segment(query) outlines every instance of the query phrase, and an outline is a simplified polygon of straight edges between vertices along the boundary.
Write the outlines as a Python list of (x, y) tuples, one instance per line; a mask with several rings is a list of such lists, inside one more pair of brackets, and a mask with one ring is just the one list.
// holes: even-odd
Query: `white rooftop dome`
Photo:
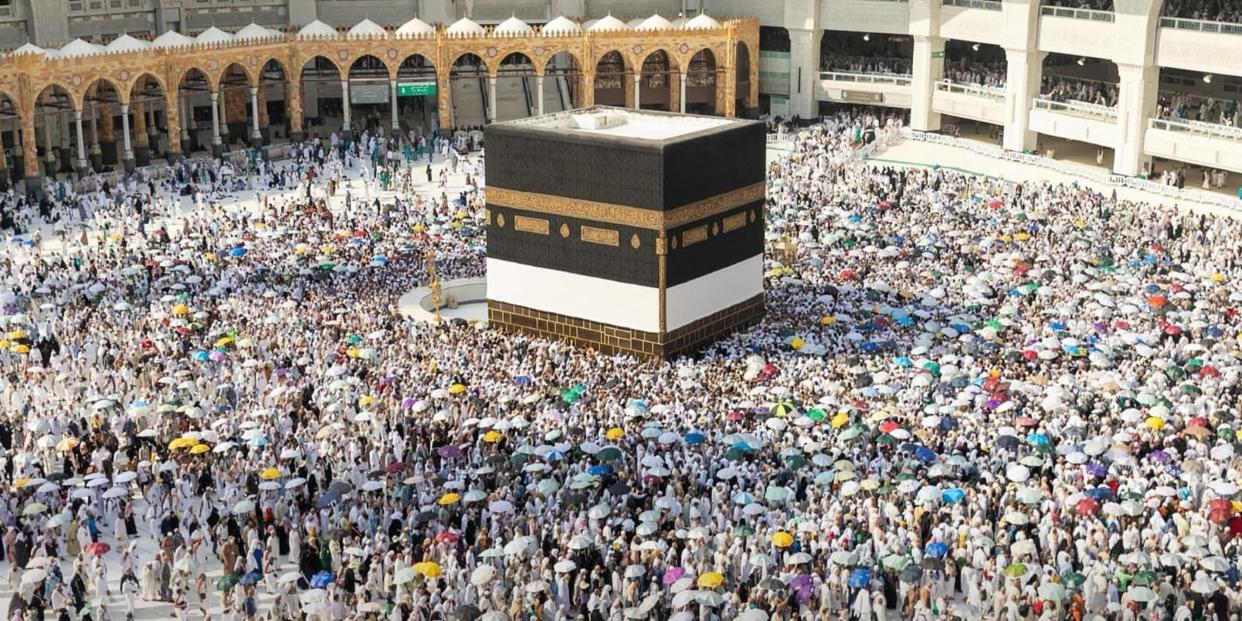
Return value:
[(533, 34), (534, 30), (529, 24), (515, 16), (512, 16), (502, 22), (494, 29), (493, 34), (499, 36), (524, 36)]
[(150, 43), (135, 38), (127, 34), (123, 34), (112, 41), (104, 48), (108, 52), (130, 52), (143, 50), (150, 47)]
[(578, 24), (564, 16), (559, 16), (544, 25), (541, 32), (545, 36), (557, 36), (576, 35), (581, 33), (582, 29)]
[(417, 37), (430, 35), (434, 35), (435, 31), (434, 27), (418, 18), (413, 18), (405, 23), (396, 30), (397, 37)]
[(317, 19), (300, 29), (297, 35), (297, 39), (324, 38), (337, 38), (337, 33), (335, 28)]
[(235, 33), (234, 37), (239, 40), (263, 40), (275, 38), (280, 36), (279, 32), (264, 27), (252, 22)]
[(684, 28), (688, 30), (697, 30), (718, 29), (722, 27), (721, 23), (708, 15), (703, 13), (685, 22)]
[(192, 45), (195, 41), (191, 38), (175, 31), (170, 30), (152, 41), (151, 46), (157, 48), (171, 48), (183, 46)]
[(627, 28), (632, 30), (643, 24), (645, 20), (642, 18), (635, 18), (630, 20), (626, 24)]
[(214, 43), (229, 42), (233, 40), (234, 36), (213, 26), (205, 30), (195, 37), (196, 43)]
[(387, 30), (370, 19), (364, 19), (349, 30), (346, 38), (353, 39), (387, 38), (388, 34)]
[(482, 36), (486, 34), (486, 30), (482, 26), (468, 18), (463, 17), (451, 25), (446, 29), (446, 33), (451, 36), (465, 37), (470, 36)]
[(27, 43), (19, 47), (10, 54), (14, 56), (31, 54), (49, 56), (55, 55), (42, 48), (31, 43), (27, 42)]
[(624, 31), (629, 29), (628, 25), (610, 14), (607, 16), (598, 20), (587, 29), (592, 32)]
[(58, 56), (64, 58), (70, 58), (97, 55), (104, 51), (105, 47), (87, 42), (79, 38), (77, 38), (59, 49)]
[(634, 29), (644, 31), (672, 29), (673, 27), (671, 22), (657, 14), (656, 14), (644, 20)]

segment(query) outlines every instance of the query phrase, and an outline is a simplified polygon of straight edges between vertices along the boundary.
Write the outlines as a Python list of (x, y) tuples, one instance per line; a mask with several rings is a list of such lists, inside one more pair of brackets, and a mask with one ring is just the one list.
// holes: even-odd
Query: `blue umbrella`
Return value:
[(951, 488), (944, 491), (941, 496), (943, 502), (950, 504), (955, 504), (964, 499), (965, 495), (964, 489), (954, 487), (956, 488)]
[(907, 315), (904, 315), (897, 318), (897, 323), (904, 327), (912, 326), (915, 322), (913, 318)]
[(739, 441), (732, 445), (731, 449), (735, 449), (741, 452), (749, 452), (753, 449), (747, 443), (743, 441)]
[(938, 426), (938, 429), (943, 433), (957, 427), (957, 424), (955, 419), (949, 416), (945, 416), (940, 419)]
[(556, 461), (561, 460), (565, 458), (564, 452), (554, 450), (548, 453), (545, 458), (548, 461)]
[(1030, 444), (1037, 446), (1046, 445), (1050, 443), (1050, 439), (1047, 435), (1038, 433), (1033, 433), (1027, 436), (1026, 441)]
[(262, 447), (270, 445), (270, 440), (265, 437), (261, 436), (256, 436), (248, 441), (249, 445), (257, 447)]
[(532, 383), (531, 377), (527, 375), (519, 375), (514, 377), (514, 382), (518, 385), (524, 386)]
[(239, 583), (243, 585), (253, 585), (262, 580), (263, 574), (256, 570), (246, 574), (240, 579)]
[(920, 446), (915, 449), (914, 453), (915, 457), (921, 461), (928, 463), (932, 462), (936, 460), (936, 454), (928, 448), (924, 446)]
[(1114, 495), (1112, 489), (1105, 486), (1101, 486), (1084, 491), (1083, 494), (1088, 497), (1099, 501), (1112, 499)]
[(320, 495), (316, 503), (318, 508), (322, 509), (328, 506), (340, 497), (339, 493), (334, 491), (330, 491), (321, 495)]
[(907, 356), (898, 356), (894, 361), (898, 366), (903, 367), (911, 367), (913, 364), (912, 360)]
[(322, 571), (313, 575), (310, 582), (311, 587), (319, 589), (325, 588), (336, 580), (333, 573), (329, 571)]
[(247, 249), (241, 246), (233, 248), (229, 251), (229, 255), (233, 257), (242, 257), (247, 253)]
[(732, 500), (735, 504), (742, 505), (747, 505), (754, 502), (754, 496), (747, 492), (739, 492), (733, 495)]
[(947, 545), (941, 542), (934, 542), (925, 546), (925, 555), (935, 558), (940, 558), (946, 555), (948, 550)]
[(852, 571), (848, 579), (848, 586), (852, 588), (863, 588), (870, 582), (871, 572), (869, 569), (859, 568)]
[(878, 350), (879, 347), (877, 343), (869, 341), (864, 342), (860, 345), (860, 349), (865, 353), (872, 353)]
[(686, 433), (685, 440), (687, 444), (700, 444), (705, 440), (705, 436), (700, 432), (695, 431), (695, 432)]
[(612, 467), (608, 465), (596, 465), (588, 468), (588, 473), (594, 476), (602, 476), (609, 474), (613, 471)]
[(199, 350), (192, 353), (191, 356), (195, 361), (202, 362), (209, 362), (209, 352)]
[(1090, 463), (1085, 467), (1090, 475), (1098, 477), (1102, 477), (1107, 475), (1108, 471), (1106, 467), (1097, 463)]
[(372, 257), (371, 262), (380, 265), (386, 265), (388, 262), (388, 258), (383, 255), (379, 255)]

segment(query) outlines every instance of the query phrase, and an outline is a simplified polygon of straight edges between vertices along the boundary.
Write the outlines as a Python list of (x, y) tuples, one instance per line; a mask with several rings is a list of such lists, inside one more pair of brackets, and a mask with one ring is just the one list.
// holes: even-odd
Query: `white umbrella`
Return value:
[(120, 487), (115, 487), (104, 492), (103, 497), (105, 499), (110, 499), (119, 498), (129, 495), (129, 489)]
[(493, 565), (479, 565), (471, 574), (470, 583), (476, 586), (480, 586), (488, 583), (496, 576), (496, 569)]

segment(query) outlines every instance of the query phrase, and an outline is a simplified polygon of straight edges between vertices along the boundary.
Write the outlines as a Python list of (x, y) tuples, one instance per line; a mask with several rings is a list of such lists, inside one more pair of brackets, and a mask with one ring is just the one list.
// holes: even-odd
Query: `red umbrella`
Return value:
[(1210, 366), (1205, 366), (1200, 369), (1199, 374), (1202, 377), (1220, 377), (1220, 372), (1216, 367), (1208, 365)]
[(745, 416), (739, 411), (730, 411), (726, 416), (727, 421), (736, 422), (742, 420)]
[(844, 280), (850, 280), (854, 279), (856, 274), (853, 270), (846, 269), (840, 272), (840, 278)]
[(435, 541), (442, 543), (453, 544), (459, 540), (459, 535), (455, 532), (449, 530), (445, 530), (436, 535)]
[(405, 468), (405, 464), (401, 462), (393, 462), (387, 466), (387, 473), (393, 474), (401, 472)]
[(887, 421), (880, 426), (881, 433), (889, 433), (897, 429), (901, 428), (901, 424), (891, 421)]
[(102, 555), (106, 553), (111, 549), (109, 544), (101, 542), (96, 542), (86, 545), (84, 551), (90, 554)]
[(1097, 514), (1100, 508), (1099, 504), (1096, 500), (1089, 498), (1085, 498), (1077, 502), (1075, 509), (1079, 516), (1087, 516)]
[(1031, 427), (1035, 426), (1037, 422), (1034, 418), (1028, 417), (1019, 417), (1015, 422), (1016, 425), (1026, 427)]
[(1038, 352), (1034, 350), (1029, 349), (1022, 351), (1022, 355), (1025, 360), (1030, 361), (1036, 360), (1038, 356)]
[(1218, 498), (1209, 502), (1209, 512), (1208, 516), (1211, 521), (1217, 524), (1224, 524), (1231, 519), (1232, 511), (1231, 503), (1228, 499)]

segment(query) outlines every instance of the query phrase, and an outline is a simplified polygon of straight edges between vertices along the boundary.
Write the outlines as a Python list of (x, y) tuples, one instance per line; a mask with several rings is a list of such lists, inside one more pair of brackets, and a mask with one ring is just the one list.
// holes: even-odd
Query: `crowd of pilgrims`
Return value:
[(863, 138), (896, 132), (895, 120), (844, 113), (792, 134), (768, 165), (767, 318), (689, 358), (666, 362), (611, 356), (463, 322), (421, 323), (399, 314), (399, 296), (428, 282), (431, 262), (440, 280), (481, 275), (486, 265), (483, 156), (438, 146), (432, 163), (377, 156), (370, 136), (306, 142), (285, 162), (188, 162), (166, 177), (79, 192), (51, 185), (43, 203), (7, 195), (0, 326), (0, 524), (8, 619), (292, 619), (690, 621), (951, 619), (1112, 621), (1237, 619), (1242, 604), (1237, 563), (1242, 525), (1235, 429), (1239, 401), (1238, 222), (1231, 218), (1121, 201), (1078, 185), (1007, 182), (945, 170), (880, 166), (855, 157)]

